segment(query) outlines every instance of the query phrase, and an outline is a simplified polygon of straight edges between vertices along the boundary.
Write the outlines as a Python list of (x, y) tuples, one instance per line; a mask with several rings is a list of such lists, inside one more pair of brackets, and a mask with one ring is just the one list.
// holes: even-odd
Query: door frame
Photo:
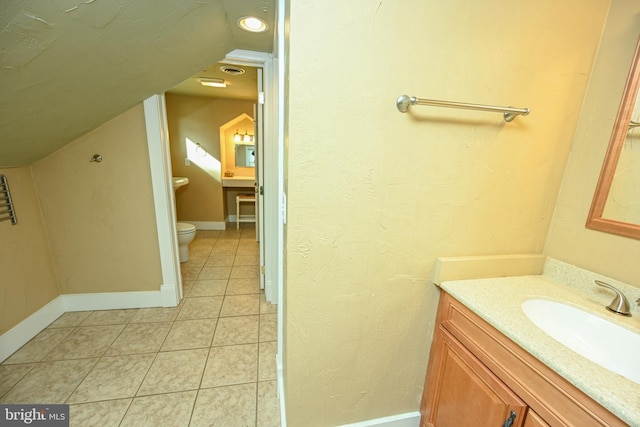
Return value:
[[(264, 113), (264, 164), (270, 166), (264, 168), (264, 241), (265, 263), (265, 298), (272, 303), (278, 303), (282, 284), (282, 229), (280, 200), (282, 196), (281, 173), (283, 166), (280, 150), (281, 135), (278, 134), (279, 124), (278, 118), (279, 102), (277, 89), (278, 79), (272, 55), (262, 52), (235, 50), (225, 56), (223, 62), (235, 65), (251, 66), (263, 69)], [(182, 298), (182, 288), (176, 231), (176, 219), (169, 148), (167, 121), (164, 95), (154, 95), (144, 101), (144, 108), (157, 229), (163, 279), (161, 289), (163, 306), (176, 306)]]
[(283, 168), (280, 152), (280, 144), (281, 136), (278, 132), (279, 101), (277, 88), (278, 80), (274, 56), (267, 53), (237, 49), (228, 53), (221, 62), (233, 65), (254, 67), (263, 69), (262, 80), (262, 90), (264, 94), (264, 104), (262, 144), (262, 164), (266, 165), (261, 173), (265, 180), (260, 184), (264, 187), (263, 204), (263, 221), (260, 225), (265, 239), (261, 239), (260, 244), (264, 253), (264, 288), (267, 301), (277, 304), (282, 287), (281, 270), (283, 249), (280, 236), (282, 232), (280, 217), (280, 203), (282, 188), (280, 181), (280, 172)]
[(160, 254), (162, 278), (161, 291), (162, 307), (168, 307), (177, 306), (182, 298), (182, 283), (178, 250), (176, 223), (175, 200), (172, 178), (165, 99), (163, 95), (154, 95), (143, 101), (150, 166), (159, 250)]

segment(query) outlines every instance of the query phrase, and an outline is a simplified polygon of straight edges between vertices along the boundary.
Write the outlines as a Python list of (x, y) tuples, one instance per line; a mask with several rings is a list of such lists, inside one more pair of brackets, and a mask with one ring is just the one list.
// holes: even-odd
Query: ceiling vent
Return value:
[(225, 73), (232, 75), (237, 75), (244, 74), (245, 70), (242, 68), (236, 66), (228, 65), (224, 65), (220, 67), (220, 70), (224, 72)]

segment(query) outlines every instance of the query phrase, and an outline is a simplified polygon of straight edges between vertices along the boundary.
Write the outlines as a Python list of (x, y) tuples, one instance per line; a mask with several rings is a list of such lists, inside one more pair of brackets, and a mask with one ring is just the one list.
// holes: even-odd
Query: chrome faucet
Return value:
[[(617, 314), (625, 316), (631, 316), (629, 308), (629, 303), (626, 297), (617, 289), (613, 286), (598, 280), (593, 281), (598, 285), (609, 289), (617, 293), (614, 299), (606, 308), (611, 311)], [(640, 304), (640, 297), (637, 302)]]

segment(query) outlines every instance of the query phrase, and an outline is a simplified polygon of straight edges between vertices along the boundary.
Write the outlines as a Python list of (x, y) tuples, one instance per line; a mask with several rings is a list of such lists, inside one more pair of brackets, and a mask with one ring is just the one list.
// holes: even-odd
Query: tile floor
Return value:
[(258, 269), (259, 259), (253, 224), (246, 224), (238, 231), (232, 223), (227, 231), (199, 231), (190, 246), (190, 260), (181, 265), (185, 297), (178, 307), (65, 313), (0, 365), (0, 403), (70, 403), (70, 425), (80, 427), (101, 426), (245, 426), (268, 427), (281, 426), (276, 386), (277, 307), (268, 303), (259, 288)]

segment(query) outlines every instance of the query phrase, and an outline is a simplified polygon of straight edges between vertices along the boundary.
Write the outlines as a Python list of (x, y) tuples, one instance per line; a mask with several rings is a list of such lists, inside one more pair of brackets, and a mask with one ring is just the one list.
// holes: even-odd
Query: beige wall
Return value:
[[(167, 94), (166, 99), (172, 167), (174, 176), (187, 176), (191, 182), (176, 192), (176, 208), (179, 221), (203, 221), (224, 222), (225, 217), (221, 171), (220, 126), (243, 113), (252, 115), (253, 101), (234, 100)], [(187, 139), (199, 145), (205, 150), (189, 155)], [(185, 166), (185, 160), (188, 156), (191, 160), (190, 166)]]
[(588, 229), (584, 227), (610, 136), (640, 30), (640, 4), (634, 0), (614, 0), (612, 5), (584, 104), (555, 212), (545, 248), (545, 254), (628, 283), (640, 287), (640, 271), (637, 266), (640, 255), (640, 241)]
[[(541, 254), (609, 2), (556, 1), (516, 2), (461, 0), (442, 2), (409, 1), (395, 2), (330, 0), (322, 2), (291, 2), (288, 117), (288, 223), (286, 233), (285, 377), (288, 426), (331, 426), (418, 410), (438, 296), (429, 280), (437, 256), (536, 253)], [(506, 125), (498, 114), (417, 106), (410, 115), (396, 111), (395, 100), (401, 94), (455, 101), (529, 107), (532, 113)]]
[(18, 222), (15, 226), (9, 221), (0, 222), (0, 270), (2, 277), (0, 281), (0, 336), (55, 298), (60, 294), (55, 274), (52, 257), (32, 176), (29, 167), (11, 169), (0, 169), (0, 173), (7, 176)]
[[(162, 282), (146, 137), (143, 108), (140, 104), (33, 165), (32, 169), (50, 240), (58, 280), (62, 294), (159, 290)], [(88, 162), (94, 154), (101, 154), (104, 160), (100, 163)]]

